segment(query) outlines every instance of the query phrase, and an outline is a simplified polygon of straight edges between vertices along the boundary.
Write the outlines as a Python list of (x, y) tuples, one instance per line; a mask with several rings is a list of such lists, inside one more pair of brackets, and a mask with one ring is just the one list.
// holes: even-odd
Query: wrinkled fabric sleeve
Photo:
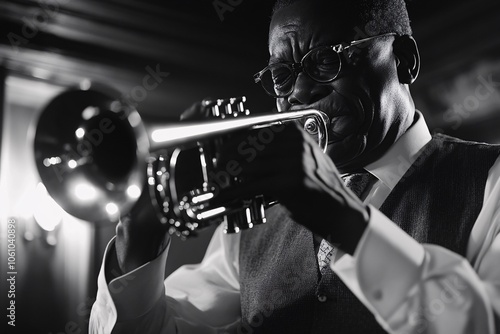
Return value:
[(353, 256), (343, 254), (331, 263), (331, 267), (354, 293), (372, 312), (383, 327), (390, 333), (442, 333), (467, 334), (471, 333), (492, 334), (499, 333), (500, 301), (500, 165), (499, 159), (490, 170), (484, 197), (483, 207), (471, 233), (466, 259), (442, 247), (429, 244), (419, 244), (393, 223), (376, 208), (370, 207), (371, 216), (369, 225), (362, 238)]
[(224, 235), (220, 226), (215, 231), (204, 258), (200, 264), (183, 266), (164, 279), (166, 261), (169, 246), (155, 259), (132, 271), (107, 282), (104, 272), (113, 272), (114, 268), (106, 268), (110, 263), (110, 256), (114, 256), (114, 238), (108, 245), (98, 279), (98, 290), (97, 297), (92, 309), (89, 327), (90, 333), (156, 333), (180, 333), (235, 333), (240, 321), (240, 303), (238, 273), (239, 235)]

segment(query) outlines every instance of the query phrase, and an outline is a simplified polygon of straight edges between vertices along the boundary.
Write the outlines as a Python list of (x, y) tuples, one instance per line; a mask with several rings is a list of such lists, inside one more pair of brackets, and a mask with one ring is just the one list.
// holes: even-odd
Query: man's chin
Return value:
[(366, 148), (367, 140), (366, 135), (356, 134), (352, 134), (340, 140), (330, 142), (327, 149), (327, 153), (341, 173), (350, 172), (363, 167), (362, 162), (362, 155)]

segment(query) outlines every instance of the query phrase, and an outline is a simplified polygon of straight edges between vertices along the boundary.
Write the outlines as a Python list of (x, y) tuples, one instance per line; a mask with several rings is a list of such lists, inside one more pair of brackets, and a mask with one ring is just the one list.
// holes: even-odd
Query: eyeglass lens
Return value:
[[(333, 80), (339, 73), (341, 65), (340, 59), (338, 53), (329, 48), (320, 48), (309, 53), (303, 60), (304, 71), (314, 80), (321, 83)], [(260, 77), (262, 85), (268, 94), (277, 97), (283, 97), (288, 95), (292, 92), (295, 81), (295, 73), (290, 64), (282, 63), (278, 63), (269, 66), (267, 70)]]

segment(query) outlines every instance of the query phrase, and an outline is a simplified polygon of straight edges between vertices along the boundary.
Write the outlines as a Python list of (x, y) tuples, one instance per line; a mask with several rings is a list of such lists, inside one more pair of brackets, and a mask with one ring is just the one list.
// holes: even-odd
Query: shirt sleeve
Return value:
[(371, 216), (369, 224), (353, 256), (344, 254), (331, 263), (331, 267), (352, 291), (376, 317), (381, 326), (391, 333), (475, 333), (494, 334), (500, 323), (500, 164), (498, 160), (490, 170), (485, 192), (482, 210), (476, 221), (469, 240), (467, 259), (440, 246), (428, 244), (419, 244), (374, 207), (370, 206)]
[(89, 328), (90, 333), (156, 333), (190, 333), (215, 333), (234, 332), (239, 324), (241, 316), (238, 273), (239, 235), (224, 235), (220, 226), (215, 231), (204, 258), (200, 264), (183, 266), (164, 280), (164, 274), (169, 246), (155, 259), (134, 270), (107, 283), (105, 275), (106, 269), (112, 272), (114, 268), (107, 268), (110, 256), (114, 255), (114, 238), (108, 245), (98, 279), (98, 292), (91, 314)]

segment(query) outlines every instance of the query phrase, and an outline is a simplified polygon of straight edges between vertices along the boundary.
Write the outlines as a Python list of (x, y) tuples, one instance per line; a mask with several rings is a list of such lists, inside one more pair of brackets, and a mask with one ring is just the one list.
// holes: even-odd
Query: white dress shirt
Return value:
[[(500, 325), (500, 158), (490, 169), (485, 189), (483, 207), (472, 229), (465, 258), (437, 245), (418, 243), (381, 213), (378, 209), (407, 170), (421, 153), (423, 148), (431, 139), (424, 117), (417, 111), (415, 124), (378, 160), (364, 168), (378, 178), (364, 200), (371, 212), (369, 224), (361, 239), (353, 257), (338, 250), (330, 267), (374, 315), (379, 323), (390, 333), (412, 333), (495, 334), (495, 324)], [(201, 264), (183, 266), (163, 280), (168, 248), (155, 259), (107, 284), (104, 270), (108, 257), (114, 253), (114, 239), (109, 243), (98, 279), (98, 294), (91, 314), (90, 333), (110, 333), (115, 323), (126, 328), (140, 323), (143, 328), (139, 333), (252, 333), (252, 328), (240, 328), (241, 309), (240, 305), (239, 252), (240, 234), (225, 235), (220, 225), (215, 232)]]

